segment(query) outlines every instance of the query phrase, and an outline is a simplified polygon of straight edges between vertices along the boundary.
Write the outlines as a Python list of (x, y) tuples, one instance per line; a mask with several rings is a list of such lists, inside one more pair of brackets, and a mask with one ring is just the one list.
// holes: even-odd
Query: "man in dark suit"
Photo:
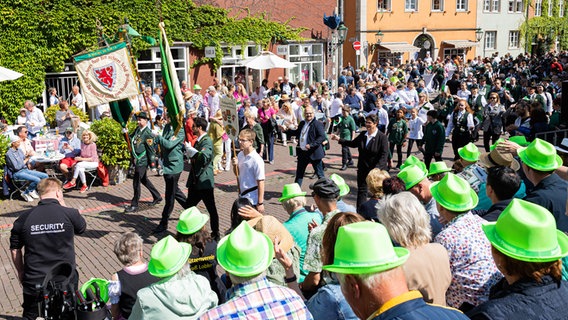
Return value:
[(192, 128), (194, 135), (198, 137), (194, 148), (187, 142), (185, 143), (188, 154), (191, 160), (191, 168), (187, 183), (187, 186), (189, 190), (187, 200), (184, 206), (186, 209), (197, 205), (202, 199), (210, 216), (212, 235), (214, 239), (219, 240), (219, 219), (215, 203), (214, 192), (214, 179), (212, 159), (213, 159), (213, 144), (211, 139), (207, 134), (207, 121), (203, 118), (196, 118)]
[(299, 137), (299, 142), (296, 148), (297, 156), (297, 168), (295, 182), (301, 186), (307, 165), (311, 163), (318, 177), (318, 179), (324, 177), (323, 164), (322, 160), (325, 155), (322, 144), (326, 139), (324, 127), (320, 121), (315, 120), (314, 109), (310, 106), (306, 106), (304, 113), (304, 118), (306, 119), (301, 122), (296, 130), (290, 130), (285, 127), (280, 128), (291, 135)]
[(353, 148), (357, 147), (359, 152), (359, 157), (357, 167), (357, 185), (358, 189), (357, 202), (357, 208), (367, 200), (368, 187), (367, 189), (366, 177), (372, 169), (377, 168), (383, 170), (387, 170), (387, 161), (389, 152), (388, 145), (388, 140), (387, 136), (378, 130), (378, 118), (376, 114), (370, 114), (365, 119), (365, 126), (367, 131), (360, 134), (352, 141), (341, 139), (335, 134), (331, 135), (331, 140), (337, 140), (341, 145)]

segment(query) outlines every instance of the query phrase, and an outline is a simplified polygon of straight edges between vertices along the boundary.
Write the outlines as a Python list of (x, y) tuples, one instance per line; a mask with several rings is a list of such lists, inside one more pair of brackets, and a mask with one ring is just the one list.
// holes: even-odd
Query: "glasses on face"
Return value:
[(311, 112), (305, 112), (305, 115), (314, 115), (314, 113), (313, 112), (309, 113)]
[(492, 100), (496, 100), (498, 98), (496, 97), (491, 97), (488, 99)]
[(73, 132), (68, 132), (70, 131), (64, 133), (67, 135), (73, 134), (71, 133)]

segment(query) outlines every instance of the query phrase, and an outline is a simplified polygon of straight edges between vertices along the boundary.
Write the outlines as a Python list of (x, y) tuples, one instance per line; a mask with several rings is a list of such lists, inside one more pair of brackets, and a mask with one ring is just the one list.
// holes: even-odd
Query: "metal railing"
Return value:
[(547, 141), (556, 146), (558, 146), (562, 143), (562, 139), (567, 138), (568, 138), (568, 129), (562, 129), (564, 130), (559, 130), (549, 131), (537, 133), (536, 132), (535, 137)]

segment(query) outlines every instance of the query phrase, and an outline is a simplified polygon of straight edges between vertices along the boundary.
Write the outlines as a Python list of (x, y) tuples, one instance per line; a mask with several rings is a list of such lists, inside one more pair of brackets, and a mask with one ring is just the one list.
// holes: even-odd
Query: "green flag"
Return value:
[(125, 128), (128, 122), (133, 109), (131, 104), (128, 99), (122, 99), (124, 100), (114, 101), (109, 103), (112, 117), (115, 120), (124, 128)]
[(167, 38), (163, 22), (159, 23), (160, 33), (160, 40), (159, 38), (161, 61), (162, 83), (164, 95), (164, 103), (167, 109), (167, 112), (170, 119), (170, 123), (177, 134), (177, 132), (183, 124), (183, 113), (185, 110), (183, 97), (181, 93), (180, 83), (175, 68), (175, 66)]

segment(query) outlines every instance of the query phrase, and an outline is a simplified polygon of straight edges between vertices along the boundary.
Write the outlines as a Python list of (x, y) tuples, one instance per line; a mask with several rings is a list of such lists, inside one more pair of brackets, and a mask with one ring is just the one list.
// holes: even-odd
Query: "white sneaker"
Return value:
[(25, 201), (29, 202), (33, 202), (35, 200), (28, 194), (22, 193), (22, 197), (23, 197)]
[(39, 199), (39, 196), (36, 190), (33, 191), (28, 194), (34, 199)]

